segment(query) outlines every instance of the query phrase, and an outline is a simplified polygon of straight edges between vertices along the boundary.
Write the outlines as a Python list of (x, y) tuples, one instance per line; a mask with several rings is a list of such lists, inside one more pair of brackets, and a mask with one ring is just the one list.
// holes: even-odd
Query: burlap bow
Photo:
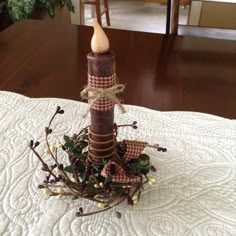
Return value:
[(90, 105), (89, 109), (88, 110), (84, 115), (84, 117), (85, 117), (93, 106), (96, 101), (97, 103), (100, 99), (105, 98), (109, 99), (116, 104), (117, 104), (123, 114), (124, 113), (126, 112), (117, 95), (124, 91), (125, 87), (124, 85), (120, 84), (116, 84), (111, 87), (107, 88), (96, 88), (88, 87), (88, 86), (81, 91), (81, 95), (82, 99), (85, 99), (89, 101)]

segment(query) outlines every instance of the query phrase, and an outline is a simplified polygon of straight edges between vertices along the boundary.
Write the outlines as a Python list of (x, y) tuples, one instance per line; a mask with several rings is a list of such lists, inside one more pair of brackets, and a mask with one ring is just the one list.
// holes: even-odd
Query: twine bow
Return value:
[(95, 102), (96, 102), (103, 98), (107, 98), (109, 99), (116, 104), (117, 104), (122, 113), (125, 113), (126, 111), (122, 104), (117, 96), (117, 94), (118, 94), (124, 91), (125, 87), (124, 85), (120, 84), (116, 84), (111, 87), (107, 88), (98, 88), (86, 87), (81, 91), (81, 95), (82, 99), (89, 100), (90, 106), (86, 113), (82, 116), (85, 117), (93, 106)]

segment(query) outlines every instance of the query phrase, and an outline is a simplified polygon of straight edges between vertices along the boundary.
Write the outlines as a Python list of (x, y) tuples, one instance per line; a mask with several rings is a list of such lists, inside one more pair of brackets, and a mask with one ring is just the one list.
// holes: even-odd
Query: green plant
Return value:
[(7, 10), (12, 21), (14, 22), (27, 18), (31, 15), (33, 11), (38, 9), (42, 10), (46, 9), (50, 17), (54, 17), (55, 13), (55, 7), (58, 3), (62, 7), (67, 6), (67, 7), (70, 11), (74, 12), (74, 7), (71, 0), (5, 0), (6, 4)]

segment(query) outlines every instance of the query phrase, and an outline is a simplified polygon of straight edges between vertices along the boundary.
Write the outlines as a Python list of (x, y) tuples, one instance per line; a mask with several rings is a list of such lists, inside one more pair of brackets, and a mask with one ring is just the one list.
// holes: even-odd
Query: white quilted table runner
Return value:
[(37, 187), (43, 180), (45, 173), (40, 170), (41, 166), (38, 160), (28, 148), (29, 140), (33, 139), (42, 142), (38, 149), (39, 153), (45, 152), (44, 139), (44, 129), (59, 104), (65, 111), (65, 114), (56, 117), (52, 127), (54, 130), (52, 144), (62, 142), (64, 133), (71, 136), (89, 123), (89, 117), (83, 120), (82, 115), (87, 109), (87, 104), (63, 99), (33, 99), (9, 92), (0, 92), (0, 235), (35, 235), (49, 235), (110, 236), (114, 235), (121, 236), (209, 236), (236, 236), (236, 121), (201, 113), (183, 112), (160, 112), (134, 106), (126, 106), (128, 112), (123, 115), (116, 111), (115, 123), (126, 124), (137, 120), (139, 128), (135, 130), (131, 128), (120, 128), (119, 137), (146, 141), (159, 144), (169, 150), (165, 153), (158, 152), (153, 149), (146, 149), (146, 153), (150, 155), (152, 162), (157, 167), (157, 172), (151, 175), (156, 177), (158, 183), (144, 187), (139, 204), (132, 207), (125, 204), (116, 207), (122, 215), (121, 219), (117, 219), (113, 210), (99, 214), (82, 218), (76, 218), (75, 213), (81, 205), (86, 212), (95, 210), (94, 204), (82, 199), (74, 201), (70, 199), (61, 200), (54, 198), (45, 199), (44, 195)]

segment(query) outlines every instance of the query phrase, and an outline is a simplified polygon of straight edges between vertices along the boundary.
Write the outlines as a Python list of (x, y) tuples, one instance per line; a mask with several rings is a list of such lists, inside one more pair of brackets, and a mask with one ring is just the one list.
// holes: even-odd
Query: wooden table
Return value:
[[(109, 29), (105, 29), (110, 41), (111, 48), (116, 52), (117, 74), (121, 83), (126, 84), (126, 89), (124, 103), (137, 105), (164, 111), (176, 110), (204, 112), (230, 118), (236, 118), (236, 41), (217, 40), (211, 39), (146, 33)], [(87, 54), (90, 50), (90, 41), (92, 34), (92, 28), (84, 26), (77, 26), (49, 21), (32, 21), (28, 20), (14, 25), (0, 33), (0, 89), (15, 92), (32, 97), (56, 97), (80, 100), (80, 91), (86, 85), (87, 75)]]

